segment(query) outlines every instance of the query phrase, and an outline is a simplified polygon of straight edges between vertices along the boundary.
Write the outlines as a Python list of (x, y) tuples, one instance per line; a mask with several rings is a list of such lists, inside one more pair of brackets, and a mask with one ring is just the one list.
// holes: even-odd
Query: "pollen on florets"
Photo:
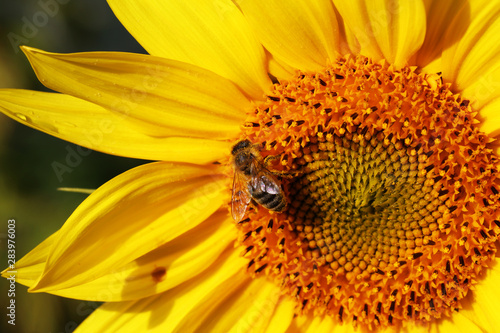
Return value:
[(479, 130), (477, 119), (468, 102), (452, 92), (439, 75), (417, 74), (416, 68), (406, 67), (399, 71), (384, 63), (374, 63), (363, 57), (340, 59), (322, 72), (300, 73), (293, 79), (275, 84), (266, 101), (249, 114), (244, 131), (245, 137), (262, 146), (262, 154), (276, 156), (269, 168), (281, 175), (288, 203), (286, 211), (279, 214), (260, 208), (252, 209), (243, 223), (238, 224), (243, 255), (249, 258), (248, 270), (255, 276), (266, 275), (275, 281), (284, 292), (297, 300), (297, 312), (331, 316), (340, 322), (350, 322), (370, 328), (381, 326), (401, 326), (409, 321), (426, 322), (448, 315), (461, 307), (460, 303), (491, 261), (496, 251), (495, 243), (500, 233), (498, 159), (490, 147), (491, 139)]

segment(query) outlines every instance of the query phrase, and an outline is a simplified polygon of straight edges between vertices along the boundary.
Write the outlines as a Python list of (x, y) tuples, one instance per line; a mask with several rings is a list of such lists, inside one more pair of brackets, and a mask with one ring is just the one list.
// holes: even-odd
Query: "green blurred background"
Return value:
[[(69, 173), (63, 174), (61, 183), (52, 166), (53, 161), (64, 164), (69, 149), (76, 151), (76, 146), (19, 124), (4, 115), (0, 115), (0, 264), (2, 270), (7, 267), (6, 237), (8, 219), (16, 219), (16, 260), (20, 259), (33, 248), (60, 227), (72, 212), (85, 198), (84, 194), (57, 191), (58, 187), (96, 188), (116, 175), (146, 162), (102, 154), (94, 151), (87, 156), (82, 157), (82, 162)], [(47, 91), (37, 80), (23, 53), (12, 44), (13, 33), (29, 41), (23, 44), (55, 52), (116, 51), (146, 53), (114, 16), (105, 0), (6, 0), (0, 4), (0, 88), (17, 88)], [(16, 288), (16, 327), (8, 324), (6, 314), (8, 284), (5, 279), (0, 279), (2, 317), (0, 332), (71, 332), (99, 304), (63, 298), (47, 294), (28, 294), (27, 288), (18, 284)], [(29, 24), (33, 24), (36, 30), (29, 30)]]

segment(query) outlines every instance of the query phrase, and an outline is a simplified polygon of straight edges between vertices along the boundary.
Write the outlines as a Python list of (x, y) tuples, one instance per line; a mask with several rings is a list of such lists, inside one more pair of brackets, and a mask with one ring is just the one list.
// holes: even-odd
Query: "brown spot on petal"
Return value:
[(153, 281), (157, 283), (163, 281), (164, 277), (166, 274), (166, 268), (164, 267), (156, 267), (151, 274)]

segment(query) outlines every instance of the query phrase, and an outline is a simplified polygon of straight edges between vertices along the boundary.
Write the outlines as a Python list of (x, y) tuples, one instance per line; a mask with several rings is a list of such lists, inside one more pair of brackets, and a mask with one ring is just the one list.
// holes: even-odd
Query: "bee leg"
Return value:
[(263, 163), (266, 168), (269, 166), (271, 161), (275, 160), (280, 158), (282, 154), (278, 154), (280, 155), (269, 155), (264, 158)]
[(282, 178), (292, 179), (293, 178), (297, 177), (302, 174), (304, 173), (301, 171), (287, 172), (283, 172), (283, 171), (281, 172), (273, 172), (273, 174)]
[(272, 161), (280, 158), (282, 154), (278, 154), (280, 155), (269, 155), (264, 158), (263, 163), (266, 168), (273, 174), (280, 177), (290, 179), (294, 178), (302, 174), (304, 174), (305, 171), (301, 169), (300, 170), (290, 171), (278, 171), (272, 170), (269, 166)]
[(276, 176), (283, 178), (290, 179), (292, 179), (304, 174), (305, 172), (302, 170), (297, 170), (293, 171), (272, 171), (272, 173)]

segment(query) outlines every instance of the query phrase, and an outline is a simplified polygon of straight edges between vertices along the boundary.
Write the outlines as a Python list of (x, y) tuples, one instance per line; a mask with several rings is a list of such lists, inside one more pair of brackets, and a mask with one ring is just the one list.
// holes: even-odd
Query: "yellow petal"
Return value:
[(292, 333), (305, 332), (311, 320), (311, 319), (304, 315), (300, 315), (296, 317), (295, 317), (291, 324), (286, 332), (288, 333)]
[(318, 70), (327, 65), (328, 60), (333, 61), (338, 56), (339, 46), (339, 31), (334, 9), (330, 0), (309, 1), (305, 0), (297, 0), (285, 2), (277, 0), (257, 0), (253, 1), (243, 1), (237, 2), (248, 21), (262, 43), (275, 58), (297, 69), (306, 70)]
[(153, 163), (137, 167), (114, 178), (93, 192), (74, 212), (58, 233), (58, 240), (51, 249), (43, 275), (31, 291), (50, 291), (69, 288), (98, 278), (118, 268), (124, 263), (135, 259), (157, 248), (196, 226), (210, 216), (227, 200), (226, 176), (217, 176), (214, 168), (185, 164)]
[(459, 333), (463, 332), (472, 333), (477, 333), (492, 332), (490, 331), (484, 331), (470, 320), (459, 312), (452, 314), (451, 318), (447, 318), (431, 323), (430, 328), (426, 331), (429, 333)]
[[(41, 274), (45, 265), (46, 260), (53, 244), (58, 238), (57, 232), (50, 236), (32, 250), (22, 258), (15, 263), (15, 276), (16, 282), (29, 287), (33, 285), (37, 281)], [(2, 277), (7, 278), (12, 274), (8, 268), (1, 273)]]
[(339, 325), (334, 322), (331, 318), (324, 318), (316, 317), (318, 318), (313, 318), (307, 328), (307, 329), (303, 331), (308, 333), (319, 332), (328, 332), (347, 331), (352, 330), (352, 326), (348, 324), (349, 325)]
[(470, 296), (467, 303), (463, 305), (463, 309), (459, 312), (483, 330), (483, 332), (495, 332), (495, 329), (500, 328), (500, 319), (498, 315), (498, 303), (500, 299), (500, 260), (497, 258), (493, 266), (487, 269), (485, 276), (475, 287)]
[(500, 3), (496, 1), (479, 0), (465, 3), (460, 12), (450, 26), (446, 35), (446, 40), (451, 40), (455, 43), (443, 52), (443, 76), (447, 81), (452, 83), (456, 91), (460, 91), (467, 98), (474, 102), (473, 107), (479, 109), (500, 96), (500, 44), (497, 39), (500, 34)]
[(180, 136), (219, 139), (233, 138), (240, 132), (239, 127), (245, 118), (245, 109), (250, 108), (250, 103), (232, 82), (211, 72), (189, 64), (146, 55), (109, 52), (62, 54), (49, 53), (31, 48), (23, 47), (40, 81), (50, 88), (94, 103), (114, 112), (146, 134), (153, 136)]
[(438, 73), (442, 71), (442, 57), (437, 57), (432, 61), (422, 68), (422, 71), (423, 73), (432, 74)]
[(357, 0), (353, 1), (333, 0), (344, 21), (346, 27), (356, 39), (360, 47), (360, 53), (376, 60), (384, 59), (399, 67), (406, 65), (410, 57), (419, 49), (423, 42), (426, 30), (425, 8), (422, 1), (417, 0), (396, 2), (391, 0)]
[(295, 316), (295, 312), (296, 302), (295, 302), (287, 297), (282, 297), (276, 308), (274, 313), (268, 326), (265, 331), (269, 333), (280, 332), (285, 332), (290, 326), (294, 316)]
[(295, 76), (296, 72), (296, 70), (292, 67), (280, 61), (275, 58), (270, 54), (269, 53), (268, 69), (270, 74), (277, 78), (279, 80), (288, 80)]
[[(442, 52), (454, 43), (458, 41), (458, 33), (455, 39), (445, 39), (445, 34), (452, 22), (460, 12), (463, 6), (466, 4), (467, 0), (455, 0), (451, 1), (433, 0), (426, 0), (425, 3), (426, 10), (427, 24), (425, 39), (412, 64), (417, 65), (420, 67), (426, 67), (432, 62), (441, 57)], [(465, 27), (465, 24), (460, 27), (455, 27), (459, 29)], [(433, 73), (441, 71), (441, 68), (440, 68)]]
[(160, 160), (204, 164), (222, 159), (230, 149), (230, 143), (226, 142), (200, 138), (180, 137), (153, 137), (139, 132), (120, 117), (95, 104), (68, 95), (24, 90), (5, 89), (0, 91), (0, 111), (18, 122), (51, 135), (87, 148), (110, 154), (134, 158), (152, 160)]
[(186, 332), (178, 329), (190, 324), (189, 331), (202, 330), (199, 325), (206, 319), (210, 311), (226, 300), (232, 293), (248, 284), (250, 280), (245, 271), (247, 263), (234, 249), (228, 249), (214, 265), (201, 274), (186, 283), (161, 294), (136, 301), (112, 303), (106, 303), (99, 308), (79, 326), (75, 332), (157, 332)]
[(204, 0), (188, 1), (180, 0), (158, 1), (145, 0), (139, 1), (108, 0), (113, 12), (129, 31), (151, 55), (182, 61), (208, 69), (234, 82), (246, 93), (254, 99), (262, 99), (264, 92), (268, 90), (271, 84), (264, 67), (265, 59), (264, 51), (236, 6), (229, 0), (218, 0), (214, 1)]
[[(237, 291), (217, 307), (213, 309), (205, 322), (201, 325), (207, 332), (265, 332), (268, 328), (277, 308), (282, 300), (280, 296), (280, 291), (279, 287), (263, 278), (261, 279), (253, 279), (249, 284)], [(271, 332), (284, 332), (290, 323), (294, 313), (293, 307), (284, 313), (284, 317), (280, 318), (282, 321), (280, 326), (276, 326), (277, 323), (272, 324), (279, 330)], [(187, 322), (185, 327), (179, 327), (181, 331), (187, 331), (189, 327)]]
[(497, 99), (489, 103), (480, 110), (479, 117), (482, 120), (480, 125), (481, 130), (487, 134), (493, 137), (498, 137), (500, 134), (500, 98)]
[[(357, 38), (356, 34), (354, 34), (352, 30), (347, 27), (344, 27), (345, 41), (347, 45), (349, 52), (345, 52), (343, 53), (360, 54), (361, 52), (361, 47), (360, 43)], [(381, 57), (376, 58), (380, 60)]]
[(313, 333), (317, 332), (332, 333), (344, 333), (353, 332), (353, 326), (350, 324), (340, 324), (336, 322), (329, 316), (312, 316), (302, 315), (295, 318), (287, 332), (290, 333)]
[[(173, 288), (201, 273), (213, 263), (225, 249), (233, 247), (233, 243), (236, 238), (234, 226), (228, 217), (227, 210), (223, 209), (210, 217), (194, 229), (190, 230), (164, 245), (136, 259), (124, 262), (116, 269), (95, 280), (70, 288), (51, 291), (53, 294), (65, 297), (92, 301), (109, 302), (133, 300), (151, 296)], [(23, 258), (16, 265), (16, 281), (29, 287), (33, 285), (42, 274), (50, 249), (56, 234), (53, 234)], [(9, 277), (6, 269), (4, 277)]]

